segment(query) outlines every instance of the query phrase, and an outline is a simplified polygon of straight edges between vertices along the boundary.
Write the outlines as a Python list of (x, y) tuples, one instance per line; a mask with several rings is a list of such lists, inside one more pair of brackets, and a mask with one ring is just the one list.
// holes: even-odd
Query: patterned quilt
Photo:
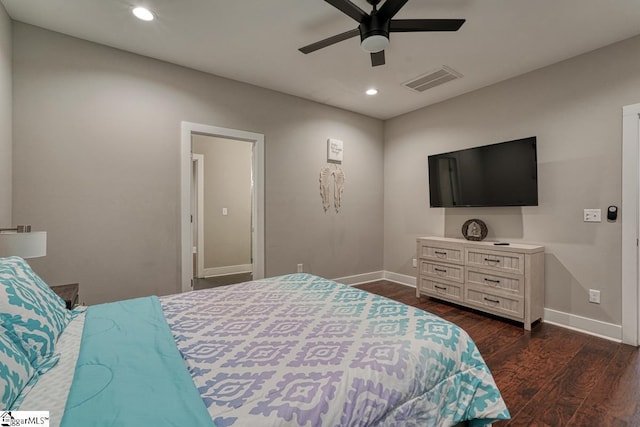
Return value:
[(489, 370), (474, 343), (462, 329), (430, 313), (360, 290), (312, 275), (295, 274), (234, 285), (162, 297), (161, 305), (180, 351), (216, 426), (450, 426), (469, 419), (472, 426), (488, 424), (498, 419), (509, 419), (509, 414)]

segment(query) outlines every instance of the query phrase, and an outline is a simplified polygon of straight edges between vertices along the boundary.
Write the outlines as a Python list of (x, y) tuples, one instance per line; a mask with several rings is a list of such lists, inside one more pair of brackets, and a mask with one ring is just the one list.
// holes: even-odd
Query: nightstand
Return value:
[(70, 284), (51, 286), (51, 289), (61, 298), (65, 301), (67, 309), (71, 309), (78, 305), (79, 284), (77, 283)]

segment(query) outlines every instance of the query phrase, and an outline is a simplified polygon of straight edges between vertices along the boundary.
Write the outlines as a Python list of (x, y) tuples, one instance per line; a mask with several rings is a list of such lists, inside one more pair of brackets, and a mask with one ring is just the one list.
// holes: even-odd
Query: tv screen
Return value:
[(538, 206), (537, 175), (536, 136), (522, 139), (428, 156), (430, 203), (430, 207), (486, 207), (509, 206)]

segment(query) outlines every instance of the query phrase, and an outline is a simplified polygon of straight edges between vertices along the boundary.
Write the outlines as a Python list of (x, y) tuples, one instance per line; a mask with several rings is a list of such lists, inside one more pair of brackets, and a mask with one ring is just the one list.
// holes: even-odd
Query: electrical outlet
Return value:
[(589, 292), (589, 302), (592, 303), (600, 304), (600, 291), (598, 290), (590, 289)]
[(601, 209), (584, 209), (584, 222), (601, 222)]
[(301, 263), (299, 264), (297, 264), (297, 273), (302, 273), (303, 271), (303, 264)]
[(412, 265), (415, 269), (417, 266), (417, 259), (415, 258), (414, 257), (412, 261)]

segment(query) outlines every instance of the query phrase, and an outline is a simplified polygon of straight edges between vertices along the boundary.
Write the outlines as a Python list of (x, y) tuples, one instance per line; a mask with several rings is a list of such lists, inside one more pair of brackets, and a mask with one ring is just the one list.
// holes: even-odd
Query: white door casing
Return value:
[(191, 176), (192, 172), (191, 139), (191, 134), (201, 134), (253, 143), (252, 173), (254, 185), (252, 193), (252, 241), (253, 279), (259, 279), (264, 277), (264, 143), (264, 135), (256, 133), (195, 123), (183, 121), (181, 125), (181, 155), (180, 159), (181, 189), (180, 195), (181, 211), (181, 288), (183, 292), (191, 290), (191, 279), (193, 275), (192, 249), (191, 214)]
[(197, 236), (196, 240), (197, 244), (197, 277), (201, 278), (204, 277), (204, 258), (205, 254), (204, 249), (204, 155), (200, 154), (192, 154), (192, 164), (194, 168), (195, 174), (191, 175), (195, 178), (196, 185), (195, 183), (196, 195), (192, 194), (196, 201), (195, 206), (196, 204), (195, 221), (191, 224), (196, 224)]
[(621, 225), (622, 229), (622, 342), (637, 347), (639, 343), (640, 321), (638, 314), (640, 303), (638, 267), (640, 263), (638, 247), (640, 200), (639, 194), (640, 190), (639, 174), (640, 164), (640, 103), (623, 107), (622, 187)]

